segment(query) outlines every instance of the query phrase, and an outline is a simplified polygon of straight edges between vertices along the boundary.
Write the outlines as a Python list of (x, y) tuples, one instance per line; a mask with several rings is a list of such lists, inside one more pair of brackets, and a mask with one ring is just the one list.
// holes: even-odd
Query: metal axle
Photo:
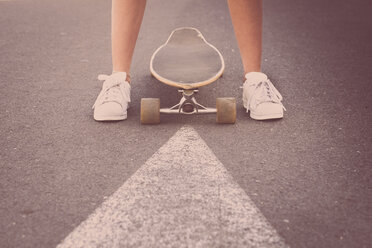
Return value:
[(173, 114), (209, 114), (215, 113), (217, 112), (216, 108), (208, 108), (198, 103), (195, 98), (195, 94), (199, 91), (196, 89), (182, 89), (177, 92), (182, 93), (182, 97), (179, 103), (170, 108), (162, 108), (160, 109), (160, 113)]

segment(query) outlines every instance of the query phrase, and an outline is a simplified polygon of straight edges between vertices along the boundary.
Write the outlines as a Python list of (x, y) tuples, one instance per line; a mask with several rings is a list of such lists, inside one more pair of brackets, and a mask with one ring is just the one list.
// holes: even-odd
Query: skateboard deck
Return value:
[(151, 57), (150, 66), (151, 74), (161, 82), (176, 87), (183, 89), (193, 89), (212, 83), (218, 79), (223, 73), (225, 66), (223, 58), (220, 52), (214, 46), (207, 42), (199, 30), (195, 28), (187, 27), (176, 29), (172, 32), (167, 41), (157, 49)]

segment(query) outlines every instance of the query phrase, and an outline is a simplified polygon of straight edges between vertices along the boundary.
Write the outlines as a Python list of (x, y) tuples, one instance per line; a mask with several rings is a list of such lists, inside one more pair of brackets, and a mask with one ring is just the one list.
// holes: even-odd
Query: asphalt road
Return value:
[[(149, 1), (135, 52), (132, 68), (132, 101), (128, 121), (112, 123), (98, 123), (93, 120), (91, 107), (101, 87), (96, 75), (111, 72), (110, 37), (110, 1), (86, 0), (12, 0), (0, 2), (0, 119), (0, 241), (1, 247), (55, 247), (129, 178), (171, 137), (185, 124), (193, 127), (235, 180), (290, 247), (372, 247), (372, 242), (371, 141), (372, 43), (372, 21), (369, 2), (360, 0), (298, 1), (292, 0), (264, 1), (264, 34), (263, 71), (267, 73), (282, 94), (287, 111), (283, 120), (260, 122), (250, 119), (241, 105), (242, 66), (226, 3), (222, 0)], [(214, 84), (202, 88), (199, 95), (205, 105), (212, 105), (216, 97), (235, 96), (239, 104), (236, 125), (216, 125), (214, 116), (165, 116), (159, 126), (141, 126), (139, 122), (139, 105), (141, 97), (160, 97), (164, 106), (168, 106), (179, 100), (175, 90), (159, 83), (149, 75), (149, 59), (154, 50), (165, 41), (172, 29), (183, 26), (197, 27), (209, 42), (215, 45), (225, 57), (226, 69), (223, 77)]]

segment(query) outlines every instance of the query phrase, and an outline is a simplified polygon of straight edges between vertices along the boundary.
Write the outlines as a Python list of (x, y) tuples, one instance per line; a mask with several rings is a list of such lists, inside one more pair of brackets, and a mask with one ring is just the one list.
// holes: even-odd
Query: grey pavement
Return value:
[(149, 73), (149, 60), (153, 51), (166, 40), (171, 30), (181, 26), (197, 27), (208, 41), (217, 47), (225, 57), (226, 69), (223, 77), (215, 83), (200, 89), (200, 98), (207, 105), (212, 105), (216, 97), (233, 96), (241, 103), (242, 66), (227, 7), (225, 0), (149, 1), (136, 49), (132, 69), (132, 101), (128, 121), (112, 123), (98, 123), (93, 120), (91, 107), (101, 87), (96, 74), (111, 72), (110, 37), (110, 1), (86, 0), (12, 0), (0, 2), (0, 119), (0, 241), (1, 247), (52, 247), (56, 246), (129, 178), (178, 130), (186, 124), (193, 127), (288, 245), (292, 247), (372, 247), (372, 217), (371, 147), (372, 37), (372, 19), (369, 14), (370, 2), (361, 0), (351, 1), (302, 1), (288, 0), (264, 2), (264, 34), (263, 71), (267, 73), (282, 94), (287, 111), (283, 120), (258, 122), (249, 118), (239, 103), (236, 125), (216, 125), (214, 116), (162, 116), (162, 124), (155, 126), (141, 126), (139, 122), (139, 105), (141, 97), (160, 97), (163, 105), (167, 107), (179, 99), (174, 89), (158, 83)]

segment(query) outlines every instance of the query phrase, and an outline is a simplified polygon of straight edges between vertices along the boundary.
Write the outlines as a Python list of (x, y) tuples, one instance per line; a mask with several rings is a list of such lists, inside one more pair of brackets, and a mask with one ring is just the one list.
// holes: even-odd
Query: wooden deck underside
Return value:
[(152, 57), (150, 64), (150, 70), (153, 76), (157, 78), (160, 81), (169, 85), (185, 89), (197, 88), (213, 82), (219, 78), (222, 74), (224, 69), (224, 62), (221, 54), (217, 49), (206, 41), (198, 30), (193, 28), (183, 28), (173, 31), (167, 42), (156, 50)]

